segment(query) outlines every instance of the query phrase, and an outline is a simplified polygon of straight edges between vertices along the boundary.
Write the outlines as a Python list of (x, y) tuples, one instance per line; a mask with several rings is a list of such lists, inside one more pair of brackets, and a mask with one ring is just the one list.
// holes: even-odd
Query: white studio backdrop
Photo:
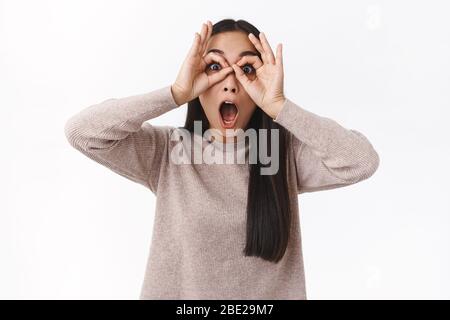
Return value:
[[(228, 1), (220, 3), (208, 1), (36, 1), (2, 0), (0, 4), (0, 105), (2, 148), (1, 154), (0, 253), (0, 299), (138, 299), (150, 243), (154, 214), (155, 198), (147, 189), (112, 172), (82, 155), (68, 144), (63, 129), (66, 119), (81, 109), (109, 98), (118, 98), (150, 91), (173, 83), (195, 33), (207, 18), (214, 23), (223, 18), (246, 19), (265, 32), (273, 48), (280, 42), (284, 44), (285, 95), (311, 112), (334, 119), (344, 126), (364, 132), (378, 152), (381, 160), (379, 170), (368, 180), (343, 188), (301, 195), (299, 201), (308, 299), (450, 299), (450, 218), (449, 181), (450, 36), (449, 1), (378, 1), (374, 0), (334, 1)], [(183, 126), (186, 110), (185, 105), (150, 121), (156, 125)]]

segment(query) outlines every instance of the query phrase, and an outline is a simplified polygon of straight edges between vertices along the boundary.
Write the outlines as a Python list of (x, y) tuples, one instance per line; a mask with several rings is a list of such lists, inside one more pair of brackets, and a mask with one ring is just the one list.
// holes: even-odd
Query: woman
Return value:
[[(358, 131), (346, 129), (333, 120), (307, 111), (285, 96), (283, 89), (283, 70), (282, 45), (278, 45), (274, 54), (264, 34), (246, 21), (226, 19), (213, 25), (208, 21), (195, 36), (192, 46), (183, 63), (176, 79), (171, 85), (146, 93), (118, 99), (110, 99), (88, 107), (69, 119), (65, 127), (65, 133), (71, 145), (87, 156), (117, 173), (148, 188), (157, 196), (152, 240), (140, 299), (306, 299), (305, 283), (298, 212), (298, 194), (347, 186), (368, 178), (378, 169), (379, 156), (365, 136)], [(186, 103), (189, 107), (184, 128), (151, 125), (147, 121)], [(246, 155), (244, 163), (192, 161), (177, 162), (181, 154), (192, 156), (194, 149), (228, 158), (230, 150)], [(256, 143), (239, 143), (249, 130), (257, 131)], [(279, 166), (267, 174), (261, 172), (277, 160)], [(261, 151), (265, 145), (269, 147), (271, 159), (270, 163)], [(258, 150), (256, 161), (249, 162), (250, 150)]]

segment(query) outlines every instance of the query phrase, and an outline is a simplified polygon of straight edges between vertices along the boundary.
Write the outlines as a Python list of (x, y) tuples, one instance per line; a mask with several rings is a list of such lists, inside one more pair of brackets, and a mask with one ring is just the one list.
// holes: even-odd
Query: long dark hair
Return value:
[[(260, 129), (267, 129), (267, 146), (270, 151), (271, 129), (279, 129), (279, 169), (275, 175), (260, 175), (261, 168), (267, 166), (260, 162), (259, 151), (257, 158), (257, 162), (250, 164), (250, 171), (248, 189), (247, 212), (246, 243), (243, 253), (247, 256), (257, 256), (269, 261), (278, 262), (284, 256), (289, 240), (291, 224), (291, 209), (289, 205), (289, 192), (287, 184), (286, 161), (286, 153), (289, 136), (287, 130), (275, 122), (257, 106), (246, 128), (254, 128), (258, 133)], [(209, 127), (209, 122), (198, 97), (188, 102), (187, 117), (183, 128), (189, 130), (192, 134), (194, 131), (194, 121), (201, 121), (202, 129), (202, 135)], [(213, 25), (212, 35), (229, 31), (242, 31), (248, 34), (252, 32), (259, 40), (259, 33), (258, 29), (245, 20), (224, 19)], [(256, 147), (260, 146), (259, 137), (257, 133)], [(258, 51), (258, 58), (262, 57)]]

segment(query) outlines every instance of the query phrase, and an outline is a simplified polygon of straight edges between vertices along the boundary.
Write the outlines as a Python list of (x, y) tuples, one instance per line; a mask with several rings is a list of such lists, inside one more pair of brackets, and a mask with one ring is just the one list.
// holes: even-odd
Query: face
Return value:
[[(245, 129), (256, 107), (256, 105), (244, 89), (236, 77), (233, 71), (226, 78), (212, 86), (199, 96), (201, 104), (210, 124), (210, 129), (215, 129), (212, 133), (218, 141), (226, 142), (231, 138), (226, 138), (226, 131), (228, 128), (228, 134), (238, 129)], [(257, 51), (249, 39), (245, 32), (237, 31), (219, 33), (211, 37), (206, 47), (206, 53), (212, 51), (223, 57), (229, 66), (239, 61), (243, 55), (256, 55)], [(220, 70), (223, 66), (217, 61), (208, 65), (206, 69), (206, 74), (211, 74)], [(241, 67), (246, 75), (249, 79), (254, 79), (256, 74), (254, 68), (250, 65), (246, 65)], [(224, 101), (232, 102), (232, 105), (223, 104)]]

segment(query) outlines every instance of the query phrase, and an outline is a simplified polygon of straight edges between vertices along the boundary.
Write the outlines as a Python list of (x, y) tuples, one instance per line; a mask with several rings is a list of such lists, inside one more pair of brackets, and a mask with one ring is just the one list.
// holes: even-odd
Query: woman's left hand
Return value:
[[(278, 44), (275, 57), (264, 33), (260, 33), (260, 40), (250, 33), (249, 38), (261, 55), (263, 61), (257, 56), (243, 56), (237, 63), (232, 65), (237, 78), (254, 102), (267, 114), (274, 120), (283, 106), (286, 99), (284, 95), (283, 86), (284, 74), (283, 70), (282, 49), (282, 45)], [(241, 67), (250, 64), (257, 71), (255, 76), (244, 73)]]

